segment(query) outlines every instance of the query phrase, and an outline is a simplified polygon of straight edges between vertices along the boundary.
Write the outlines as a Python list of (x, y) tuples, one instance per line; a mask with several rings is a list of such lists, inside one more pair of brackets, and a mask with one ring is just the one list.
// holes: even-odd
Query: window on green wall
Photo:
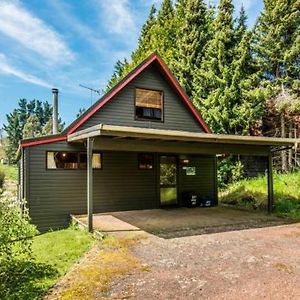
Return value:
[(140, 88), (136, 88), (135, 93), (135, 116), (137, 120), (150, 120), (163, 121), (163, 92), (161, 91), (145, 89)]
[[(78, 152), (48, 151), (47, 154), (46, 168), (49, 169), (86, 169), (87, 167), (87, 157), (86, 153)], [(92, 159), (92, 163), (93, 169), (101, 169), (102, 167), (102, 154), (100, 153), (93, 153)]]

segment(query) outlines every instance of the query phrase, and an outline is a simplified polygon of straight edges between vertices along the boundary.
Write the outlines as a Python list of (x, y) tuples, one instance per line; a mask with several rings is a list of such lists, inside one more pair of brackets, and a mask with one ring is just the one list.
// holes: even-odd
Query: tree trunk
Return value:
[[(284, 113), (282, 112), (280, 116), (281, 128), (281, 138), (285, 138), (286, 133), (285, 132), (285, 122)], [(282, 171), (285, 172), (287, 171), (287, 162), (286, 151), (281, 151), (282, 168)]]

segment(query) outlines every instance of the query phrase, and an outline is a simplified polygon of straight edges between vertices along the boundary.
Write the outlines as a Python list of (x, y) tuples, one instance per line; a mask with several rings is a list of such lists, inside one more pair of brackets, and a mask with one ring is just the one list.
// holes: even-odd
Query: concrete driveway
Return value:
[[(281, 218), (258, 212), (254, 212), (234, 209), (218, 206), (219, 207), (201, 208), (180, 208), (158, 209), (145, 210), (123, 211), (109, 213), (97, 214), (93, 215), (94, 229), (107, 233), (136, 232), (142, 231), (165, 238), (170, 238), (219, 232), (271, 226), (285, 224), (287, 221)], [(81, 221), (86, 223), (86, 216), (76, 216)]]

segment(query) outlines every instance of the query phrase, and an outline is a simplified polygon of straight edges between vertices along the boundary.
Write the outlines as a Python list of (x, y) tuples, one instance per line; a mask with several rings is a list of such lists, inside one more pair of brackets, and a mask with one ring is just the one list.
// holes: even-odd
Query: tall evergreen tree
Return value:
[(7, 143), (5, 147), (5, 149), (6, 155), (9, 161), (9, 163), (14, 163), (15, 161), (15, 156), (19, 145), (19, 141), (22, 137), (22, 130), (20, 126), (20, 122), (19, 115), (17, 110), (16, 108), (13, 112), (7, 115), (7, 124), (4, 124), (4, 127), (3, 127), (6, 132), (7, 136)]
[(236, 26), (236, 43), (242, 42), (241, 41), (242, 39), (247, 30), (247, 26), (246, 21), (247, 23), (247, 17), (246, 12), (243, 5), (242, 4), (239, 14), (239, 16), (236, 21), (237, 25)]
[[(249, 133), (251, 123), (257, 119), (261, 112), (261, 106), (258, 104), (261, 99), (261, 95), (259, 91), (249, 92), (257, 83), (257, 78), (252, 62), (251, 51), (250, 47), (251, 41), (251, 35), (245, 31), (243, 35), (241, 33), (241, 26), (234, 27), (232, 0), (221, 0), (218, 10), (218, 14), (213, 23), (213, 28), (214, 32), (213, 37), (208, 43), (201, 68), (197, 72), (197, 79), (194, 84), (194, 94), (193, 98), (195, 103), (214, 132), (219, 133), (244, 134)], [(236, 37), (240, 34), (240, 42)]]
[(23, 134), (23, 138), (32, 138), (36, 137), (41, 136), (41, 125), (37, 116), (38, 115), (31, 114), (33, 115), (30, 115), (23, 129), (22, 136)]
[(108, 83), (107, 88), (108, 89), (109, 89), (115, 85), (124, 75), (127, 67), (128, 65), (128, 61), (127, 63), (126, 57), (123, 61), (119, 60), (115, 64), (113, 73)]
[(235, 39), (233, 15), (233, 6), (231, 0), (221, 0), (218, 9), (218, 14), (213, 23), (213, 37), (209, 42), (207, 46), (204, 59), (201, 67), (197, 72), (197, 79), (194, 83), (194, 101), (206, 121), (214, 131), (219, 133), (230, 132), (229, 117), (231, 109), (228, 97), (230, 93), (229, 89), (230, 85), (231, 67), (233, 59), (235, 47)]
[[(41, 130), (41, 134), (42, 136), (51, 135), (53, 132), (53, 119), (54, 118), (50, 117), (47, 122), (46, 122), (44, 126), (42, 126)], [(65, 124), (64, 121), (63, 123), (60, 117), (58, 119), (58, 133), (62, 132), (64, 128)], [(83, 112), (86, 110), (82, 109), (84, 110)]]
[(149, 15), (145, 23), (142, 28), (138, 43), (137, 49), (132, 53), (132, 61), (138, 63), (144, 59), (146, 57), (153, 52), (153, 46), (151, 42), (153, 37), (152, 34), (153, 27), (156, 23), (157, 22), (156, 13), (156, 7), (152, 4)]
[(203, 0), (182, 0), (178, 3), (177, 10), (177, 16), (182, 27), (177, 32), (177, 42), (178, 48), (176, 58), (173, 60), (174, 70), (181, 85), (185, 88), (188, 95), (191, 96), (192, 94), (195, 70), (200, 67), (201, 61), (204, 54), (205, 46), (209, 38), (209, 22), (207, 10), (207, 7)]
[(169, 66), (171, 66), (171, 62), (174, 57), (176, 49), (176, 37), (177, 27), (174, 9), (172, 5), (172, 0), (163, 0), (157, 16), (157, 21), (154, 25), (152, 30), (153, 38), (151, 41), (153, 50), (158, 52), (163, 58)]
[(285, 87), (298, 90), (300, 79), (300, 4), (300, 0), (264, 0), (264, 8), (259, 18), (255, 28), (255, 47), (257, 60), (261, 67), (263, 72), (263, 77), (264, 83), (268, 86), (271, 96), (280, 92), (282, 82)]
[[(12, 113), (7, 115), (7, 123), (3, 127), (6, 132), (8, 140), (8, 143), (5, 149), (6, 154), (10, 161), (10, 162), (14, 162), (14, 157), (19, 145), (20, 140), (26, 137), (34, 137), (39, 135), (42, 133), (43, 129), (49, 120), (52, 116), (52, 107), (47, 101), (43, 103), (38, 100), (34, 100), (28, 101), (25, 99), (20, 99), (18, 103), (18, 107), (14, 109)], [(59, 117), (59, 127), (63, 130), (64, 124)], [(50, 135), (52, 132), (52, 128), (49, 133)], [(25, 131), (24, 131), (25, 125), (26, 127)], [(23, 131), (25, 134), (23, 137)]]
[(171, 66), (171, 61), (175, 58), (176, 44), (176, 34), (178, 26), (176, 22), (174, 9), (171, 0), (163, 0), (160, 8), (157, 13), (154, 6), (151, 7), (150, 13), (142, 29), (137, 48), (131, 55), (131, 60), (122, 65), (121, 72), (116, 72), (116, 68), (109, 82), (108, 88), (125, 76), (144, 59), (152, 53), (156, 51), (160, 54), (167, 64)]

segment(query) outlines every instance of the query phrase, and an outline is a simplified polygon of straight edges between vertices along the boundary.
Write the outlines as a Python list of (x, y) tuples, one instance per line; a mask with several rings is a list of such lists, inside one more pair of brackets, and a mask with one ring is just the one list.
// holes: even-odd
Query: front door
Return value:
[(177, 204), (177, 157), (175, 156), (160, 156), (160, 202), (161, 206), (166, 206), (173, 205)]

